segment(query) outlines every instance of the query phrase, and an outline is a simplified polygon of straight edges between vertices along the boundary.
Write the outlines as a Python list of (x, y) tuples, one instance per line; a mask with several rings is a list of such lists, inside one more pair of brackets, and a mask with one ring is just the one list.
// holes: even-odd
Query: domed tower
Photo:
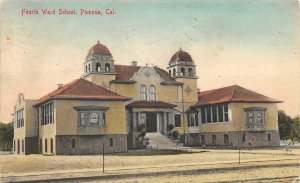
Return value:
[(113, 57), (109, 50), (106, 46), (102, 44), (98, 41), (98, 43), (90, 48), (86, 57), (84, 64), (84, 73), (81, 77), (92, 82), (108, 89), (110, 89), (110, 82), (111, 80), (115, 80), (116, 76)]
[(184, 83), (183, 88), (183, 100), (186, 105), (184, 106), (189, 106), (193, 103), (196, 103), (198, 98), (197, 93), (197, 81), (198, 77), (196, 75), (196, 65), (194, 65), (194, 62), (190, 54), (180, 49), (171, 57), (169, 64), (168, 70), (170, 75), (178, 81)]

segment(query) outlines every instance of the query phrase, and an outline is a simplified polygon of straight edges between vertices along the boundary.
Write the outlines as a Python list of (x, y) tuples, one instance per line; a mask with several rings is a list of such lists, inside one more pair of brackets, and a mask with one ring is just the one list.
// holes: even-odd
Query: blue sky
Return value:
[[(4, 0), (1, 4), (0, 22), (1, 26), (1, 112), (0, 120), (8, 121), (13, 110), (13, 105), (19, 92), (23, 92), (26, 98), (38, 98), (55, 88), (57, 83), (67, 83), (79, 77), (82, 73), (83, 62), (89, 48), (99, 40), (109, 48), (112, 53), (117, 64), (128, 64), (133, 60), (137, 60), (140, 65), (151, 64), (166, 68), (170, 58), (180, 47), (191, 54), (196, 64), (199, 78), (198, 87), (203, 90), (237, 84), (277, 99), (286, 101), (278, 106), (289, 114), (294, 115), (300, 114), (299, 35), (299, 5), (293, 0), (239, 1), (235, 0), (221, 1), (214, 0), (206, 1), (120, 1), (114, 0), (100, 1), (50, 0), (46, 1)], [(80, 9), (95, 10), (115, 9), (117, 15), (53, 16), (21, 16), (22, 9), (43, 9), (76, 9), (78, 14)]]

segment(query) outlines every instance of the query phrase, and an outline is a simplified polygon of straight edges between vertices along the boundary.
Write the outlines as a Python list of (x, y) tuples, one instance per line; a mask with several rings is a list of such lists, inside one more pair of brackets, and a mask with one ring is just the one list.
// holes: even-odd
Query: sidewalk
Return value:
[(235, 161), (229, 161), (205, 163), (201, 163), (187, 164), (179, 166), (178, 165), (162, 166), (147, 166), (136, 168), (109, 168), (105, 169), (105, 173), (102, 173), (102, 169), (83, 169), (79, 171), (77, 170), (53, 171), (26, 173), (20, 174), (22, 173), (14, 174), (13, 176), (9, 176), (1, 175), (3, 176), (0, 180), (3, 182), (26, 182), (28, 181), (33, 182), (37, 182), (49, 180), (54, 181), (68, 181), (74, 180), (78, 181), (87, 180), (107, 179), (116, 178), (143, 177), (147, 176), (168, 175), (173, 175), (187, 173), (195, 173), (208, 174), (217, 171), (228, 171), (246, 169), (262, 168), (273, 167), (289, 167), (287, 166), (300, 167), (300, 157), (290, 157), (283, 159), (264, 159), (248, 160), (242, 161), (240, 165)]

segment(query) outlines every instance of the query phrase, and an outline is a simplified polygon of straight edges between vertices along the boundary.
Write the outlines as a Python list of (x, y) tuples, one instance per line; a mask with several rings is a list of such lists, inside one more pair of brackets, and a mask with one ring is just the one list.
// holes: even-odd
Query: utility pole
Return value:
[(104, 142), (103, 145), (103, 154), (102, 152), (103, 158), (103, 174), (104, 172), (104, 165), (105, 167), (104, 162), (104, 151), (105, 153), (104, 148)]
[(239, 155), (239, 165), (240, 163), (240, 138), (238, 138), (238, 143)]

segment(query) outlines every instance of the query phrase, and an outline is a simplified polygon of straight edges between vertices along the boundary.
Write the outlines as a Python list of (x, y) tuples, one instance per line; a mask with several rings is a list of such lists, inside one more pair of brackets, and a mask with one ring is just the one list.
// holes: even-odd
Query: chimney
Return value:
[(63, 84), (58, 84), (57, 83), (58, 89), (63, 87)]
[(137, 61), (132, 61), (131, 64), (133, 66), (137, 66)]
[(200, 96), (200, 88), (197, 88), (198, 101), (201, 97)]

